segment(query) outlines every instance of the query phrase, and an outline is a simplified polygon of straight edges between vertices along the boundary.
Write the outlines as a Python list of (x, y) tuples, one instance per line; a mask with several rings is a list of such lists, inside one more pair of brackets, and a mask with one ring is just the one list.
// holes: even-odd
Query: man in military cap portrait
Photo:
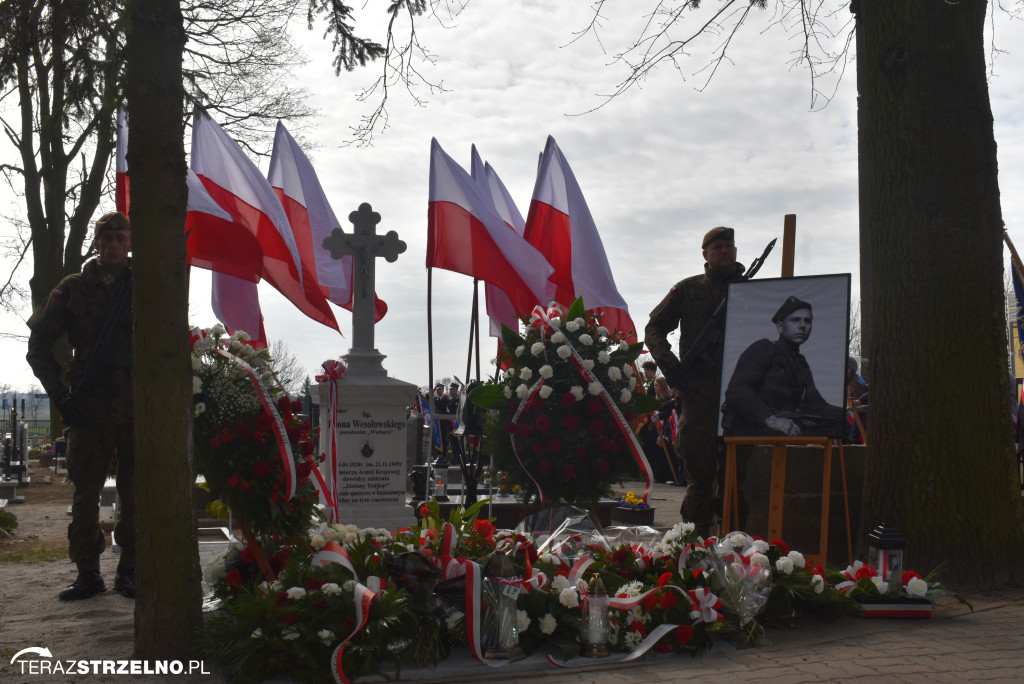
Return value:
[(789, 296), (770, 319), (777, 326), (778, 340), (761, 339), (754, 342), (740, 355), (726, 389), (723, 409), (723, 431), (728, 436), (751, 436), (760, 435), (783, 436), (839, 436), (845, 411), (841, 407), (830, 405), (815, 387), (812, 373), (806, 359), (800, 352), (800, 346), (810, 338), (813, 325), (813, 310), (811, 304), (794, 296)]
[[(85, 599), (106, 590), (98, 559), (106, 547), (104, 534), (99, 525), (99, 498), (107, 476), (116, 462), (116, 486), (120, 500), (118, 520), (114, 532), (120, 553), (113, 589), (132, 599), (135, 592), (135, 554), (134, 433), (131, 372), (132, 364), (131, 249), (131, 228), (128, 218), (120, 212), (108, 212), (96, 220), (93, 246), (98, 256), (85, 264), (81, 273), (68, 275), (53, 289), (44, 304), (31, 316), (27, 359), (37, 378), (56, 404), (68, 429), (68, 474), (74, 485), (71, 522), (68, 529), (70, 559), (75, 562), (78, 575), (73, 584), (59, 593), (60, 601)], [(66, 334), (73, 352), (64, 373), (53, 348), (56, 342)]]
[[(677, 389), (680, 422), (674, 446), (683, 463), (687, 488), (680, 512), (683, 520), (695, 523), (697, 534), (708, 537), (716, 512), (720, 515), (725, 460), (723, 443), (717, 437), (719, 393), (722, 358), (721, 344), (711, 344), (696, 363), (688, 363), (685, 371), (681, 364), (725, 297), (729, 283), (746, 280), (744, 267), (736, 261), (737, 252), (733, 228), (720, 226), (707, 231), (701, 244), (705, 264), (703, 273), (678, 282), (652, 312), (645, 330), (645, 345), (670, 384)], [(679, 328), (678, 356), (673, 352), (667, 337)], [(745, 501), (740, 501), (740, 523), (745, 518)]]

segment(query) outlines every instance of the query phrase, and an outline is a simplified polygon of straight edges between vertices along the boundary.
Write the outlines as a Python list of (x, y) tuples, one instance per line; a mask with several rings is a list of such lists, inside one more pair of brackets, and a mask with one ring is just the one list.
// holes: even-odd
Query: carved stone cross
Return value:
[(362, 352), (376, 351), (374, 347), (375, 297), (375, 257), (382, 257), (393, 263), (407, 248), (406, 243), (398, 238), (396, 231), (389, 231), (384, 235), (377, 235), (376, 226), (381, 220), (380, 214), (373, 211), (370, 204), (362, 203), (357, 210), (349, 213), (349, 221), (354, 225), (354, 233), (348, 234), (337, 228), (321, 244), (329, 251), (333, 259), (340, 259), (347, 255), (353, 255), (353, 346), (350, 354)]

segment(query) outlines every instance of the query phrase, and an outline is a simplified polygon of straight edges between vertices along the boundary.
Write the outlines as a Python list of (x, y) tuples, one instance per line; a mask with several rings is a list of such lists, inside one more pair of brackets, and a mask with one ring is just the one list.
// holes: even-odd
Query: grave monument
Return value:
[(321, 467), (325, 479), (337, 497), (339, 522), (364, 527), (385, 527), (393, 530), (413, 524), (414, 517), (406, 502), (407, 407), (413, 404), (417, 389), (415, 385), (389, 377), (382, 364), (384, 357), (374, 346), (375, 259), (380, 256), (393, 263), (407, 248), (394, 230), (378, 236), (375, 228), (382, 218), (366, 202), (348, 216), (354, 227), (353, 234), (336, 228), (322, 243), (335, 260), (351, 254), (353, 258), (352, 348), (342, 358), (348, 366), (344, 376), (338, 380), (335, 421), (336, 463), (332, 473), (330, 453), (330, 381), (317, 383), (315, 400), (321, 408), (321, 452), (329, 455)]

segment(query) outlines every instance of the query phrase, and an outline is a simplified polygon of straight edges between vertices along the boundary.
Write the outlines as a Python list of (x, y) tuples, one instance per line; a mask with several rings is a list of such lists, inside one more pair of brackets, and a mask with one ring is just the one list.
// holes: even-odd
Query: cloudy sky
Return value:
[[(436, 56), (435, 64), (421, 67), (428, 79), (442, 81), (447, 93), (426, 96), (426, 106), (416, 106), (399, 89), (392, 92), (389, 127), (366, 148), (342, 145), (369, 107), (354, 96), (377, 77), (377, 67), (335, 77), (319, 30), (306, 32), (301, 22), (294, 29), (311, 62), (292, 75), (311, 90), (311, 102), (322, 115), (305, 134), (320, 146), (310, 154), (336, 214), (341, 219), (365, 201), (383, 216), (379, 231), (396, 230), (409, 248), (396, 262), (377, 264), (377, 292), (390, 306), (389, 314), (376, 328), (376, 341), (390, 375), (422, 386), (428, 383), (426, 236), (430, 137), (468, 169), (472, 143), (500, 175), (525, 217), (528, 210), (539, 156), (548, 135), (553, 135), (575, 172), (601, 235), (617, 285), (641, 331), (650, 311), (677, 280), (701, 271), (700, 238), (713, 225), (735, 226), (740, 262), (749, 263), (773, 237), (781, 237), (784, 214), (797, 214), (796, 275), (851, 273), (854, 299), (859, 291), (855, 83), (851, 64), (827, 107), (812, 106), (809, 73), (789, 63), (803, 35), (768, 25), (771, 13), (754, 13), (707, 88), (702, 52), (675, 68), (663, 67), (635, 89), (588, 114), (624, 75), (611, 59), (635, 35), (636, 23), (620, 16), (604, 22), (600, 43), (588, 35), (573, 43), (574, 33), (588, 24), (587, 4), (540, 0), (476, 1), (453, 20), (419, 22), (420, 39)], [(1018, 49), (998, 57), (990, 87), (998, 146), (1004, 220), (1012, 237), (1024, 248), (1024, 52)], [(259, 286), (268, 337), (283, 340), (312, 376), (322, 361), (345, 354), (351, 345), (351, 315), (335, 309), (344, 337), (304, 317), (268, 285)], [(465, 377), (473, 280), (460, 274), (435, 270), (433, 278), (434, 375)], [(34, 380), (24, 361), (24, 340), (2, 337), (0, 345), (4, 361), (0, 382), (26, 389)], [(209, 275), (194, 269), (189, 309), (192, 324), (212, 325)], [(999, 15), (995, 21), (997, 47), (1024, 46), (1024, 23)], [(24, 318), (0, 317), (0, 332), (24, 335)], [(779, 276), (781, 245), (767, 262), (758, 277)], [(489, 339), (482, 342), (485, 374), (496, 345)], [(384, 3), (371, 2), (368, 11), (376, 17)], [(634, 13), (645, 3), (624, 3)]]

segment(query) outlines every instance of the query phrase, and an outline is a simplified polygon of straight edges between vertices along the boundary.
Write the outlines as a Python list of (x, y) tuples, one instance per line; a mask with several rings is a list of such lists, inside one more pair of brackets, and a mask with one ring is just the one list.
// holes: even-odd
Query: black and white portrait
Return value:
[(850, 274), (753, 280), (730, 284), (727, 297), (720, 400), (719, 435), (728, 436), (841, 437), (845, 418), (844, 391), (849, 319)]

